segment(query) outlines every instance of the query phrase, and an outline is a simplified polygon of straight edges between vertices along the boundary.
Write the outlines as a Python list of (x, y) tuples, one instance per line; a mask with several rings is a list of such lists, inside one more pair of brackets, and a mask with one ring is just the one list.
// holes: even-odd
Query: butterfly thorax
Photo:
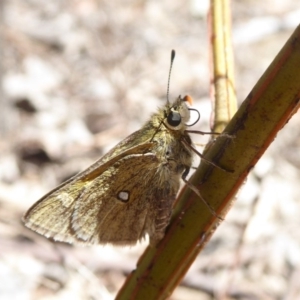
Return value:
[[(186, 144), (191, 145), (191, 139), (186, 131), (187, 125), (190, 115), (187, 105), (180, 96), (173, 104), (168, 104), (153, 115), (149, 122), (144, 127), (148, 133), (148, 137), (154, 145), (152, 151), (156, 156), (160, 162), (157, 172), (162, 181), (167, 180), (177, 180), (179, 185), (180, 178), (184, 170), (192, 165), (192, 154), (190, 148), (186, 146)], [(176, 120), (179, 118), (180, 122), (172, 122), (169, 115), (172, 114)]]

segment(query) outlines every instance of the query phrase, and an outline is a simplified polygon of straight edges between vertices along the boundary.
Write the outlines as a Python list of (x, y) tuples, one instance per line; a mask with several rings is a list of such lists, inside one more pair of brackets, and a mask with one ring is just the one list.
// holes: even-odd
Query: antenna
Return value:
[(170, 81), (171, 73), (173, 64), (175, 57), (175, 50), (172, 50), (171, 53), (171, 61), (170, 66), (168, 79), (167, 92), (167, 103), (169, 103), (169, 97)]

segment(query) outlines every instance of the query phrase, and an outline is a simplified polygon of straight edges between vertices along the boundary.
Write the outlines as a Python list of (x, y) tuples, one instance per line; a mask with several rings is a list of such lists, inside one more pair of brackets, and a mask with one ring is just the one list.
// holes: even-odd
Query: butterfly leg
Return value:
[(213, 215), (219, 219), (221, 221), (225, 220), (224, 219), (216, 213), (212, 206), (207, 202), (201, 194), (199, 190), (192, 184), (188, 181), (187, 181), (186, 177), (188, 176), (190, 169), (190, 167), (185, 167), (185, 169), (182, 175), (182, 179), (189, 188), (197, 195), (208, 208), (212, 214)]

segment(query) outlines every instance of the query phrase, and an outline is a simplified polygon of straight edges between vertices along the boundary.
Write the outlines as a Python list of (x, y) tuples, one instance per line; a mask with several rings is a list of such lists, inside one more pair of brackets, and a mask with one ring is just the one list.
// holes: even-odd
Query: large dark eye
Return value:
[(174, 127), (178, 126), (181, 122), (181, 116), (178, 112), (170, 111), (170, 112), (167, 118), (167, 121), (170, 126)]

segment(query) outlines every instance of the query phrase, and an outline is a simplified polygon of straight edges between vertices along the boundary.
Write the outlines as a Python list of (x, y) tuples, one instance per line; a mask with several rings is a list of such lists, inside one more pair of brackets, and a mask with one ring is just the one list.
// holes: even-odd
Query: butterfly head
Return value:
[(163, 123), (170, 129), (173, 130), (177, 130), (181, 131), (185, 130), (190, 117), (190, 111), (188, 106), (187, 103), (192, 104), (192, 98), (189, 96), (182, 97), (180, 95), (173, 104), (169, 105), (168, 104), (164, 113), (165, 118)]

